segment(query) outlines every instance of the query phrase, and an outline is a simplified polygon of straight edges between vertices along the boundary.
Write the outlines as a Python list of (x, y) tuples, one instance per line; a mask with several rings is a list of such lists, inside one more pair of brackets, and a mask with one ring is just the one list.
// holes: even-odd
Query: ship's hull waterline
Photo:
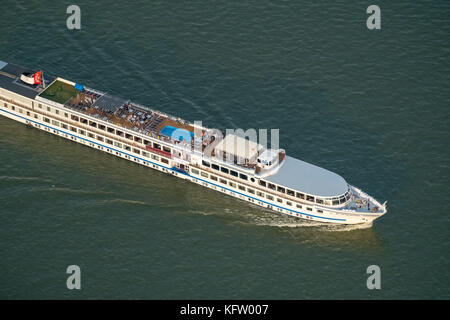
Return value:
[[(220, 153), (226, 154), (229, 150), (224, 149), (225, 140), (235, 139), (234, 142), (242, 144), (244, 140), (230, 135), (220, 138), (212, 135), (210, 129), (201, 127), (199, 135), (190, 123), (118, 98), (112, 97), (60, 78), (49, 79), (50, 89), (20, 81), (20, 74), (24, 70), (13, 65), (0, 72), (0, 114), (8, 118), (25, 124), (32, 127), (110, 154), (222, 193), (282, 215), (324, 223), (341, 224), (360, 224), (371, 225), (373, 221), (386, 213), (386, 206), (357, 188), (347, 184), (343, 178), (326, 170), (287, 156), (283, 149), (273, 150), (264, 148), (257, 144), (252, 145), (252, 150), (258, 150), (252, 155), (235, 152), (235, 158), (244, 157), (246, 165), (240, 166), (225, 162)], [(198, 136), (210, 138), (205, 145), (214, 146), (213, 156), (193, 148)], [(177, 139), (180, 134), (184, 135), (183, 142), (170, 136), (174, 131)], [(0, 69), (8, 64), (2, 62)], [(185, 143), (187, 138), (192, 143)], [(121, 107), (112, 108), (116, 104)]]

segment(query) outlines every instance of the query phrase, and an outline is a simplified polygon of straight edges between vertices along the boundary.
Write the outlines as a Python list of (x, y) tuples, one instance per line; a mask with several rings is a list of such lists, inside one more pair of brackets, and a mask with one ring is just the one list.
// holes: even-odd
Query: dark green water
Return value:
[[(298, 223), (205, 189), (30, 128), (1, 116), (0, 122), (0, 298), (126, 298), (232, 298), (236, 299), (385, 298), (450, 298), (449, 254), (449, 209), (450, 3), (446, 1), (376, 1), (381, 9), (382, 23), (379, 32), (366, 29), (366, 9), (372, 1), (337, 1), (326, 3), (293, 1), (273, 2), (188, 1), (183, 4), (164, 1), (76, 1), (81, 9), (81, 31), (69, 31), (66, 27), (68, 1), (38, 2), (2, 0), (0, 15), (0, 60), (32, 67), (106, 91), (193, 121), (202, 119), (207, 127), (232, 128), (280, 128), (280, 142), (288, 154), (336, 172), (382, 201), (387, 200), (389, 212), (368, 229), (340, 228)], [(82, 290), (69, 291), (66, 287), (66, 267), (74, 263), (82, 267)], [(366, 268), (373, 264), (380, 265), (382, 290), (368, 290)]]

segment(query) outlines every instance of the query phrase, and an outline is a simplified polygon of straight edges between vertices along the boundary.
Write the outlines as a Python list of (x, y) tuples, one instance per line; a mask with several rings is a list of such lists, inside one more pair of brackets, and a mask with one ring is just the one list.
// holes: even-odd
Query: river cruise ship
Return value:
[(39, 71), (0, 61), (0, 114), (29, 126), (72, 141), (191, 182), (284, 215), (319, 222), (341, 224), (369, 224), (387, 212), (386, 203), (381, 203), (358, 188), (349, 184), (337, 174), (287, 155), (285, 149), (271, 149), (237, 134), (225, 134), (218, 130), (204, 127), (196, 122), (192, 123), (122, 98), (111, 95), (59, 77), (52, 77)]

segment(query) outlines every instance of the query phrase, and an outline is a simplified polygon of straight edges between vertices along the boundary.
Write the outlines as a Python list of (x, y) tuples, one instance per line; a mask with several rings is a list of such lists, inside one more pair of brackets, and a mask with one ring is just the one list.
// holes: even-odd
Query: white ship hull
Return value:
[[(349, 185), (339, 175), (291, 157), (287, 157), (283, 149), (273, 150), (252, 142), (250, 155), (242, 151), (248, 140), (239, 140), (232, 135), (221, 137), (210, 136), (211, 130), (164, 114), (99, 92), (60, 78), (54, 78), (51, 85), (46, 89), (20, 82), (21, 67), (0, 62), (0, 115), (25, 124), (29, 126), (168, 174), (225, 194), (283, 215), (315, 222), (338, 224), (369, 224), (387, 212), (386, 206), (357, 188)], [(224, 146), (231, 139), (241, 147), (234, 155), (234, 163), (224, 159), (231, 154)], [(196, 138), (201, 136), (203, 147), (215, 148), (210, 155), (204, 150), (195, 148)], [(61, 100), (58, 95), (61, 91), (68, 96)], [(244, 164), (236, 165), (236, 159), (244, 159)], [(177, 131), (175, 140), (170, 134), (173, 130)], [(178, 140), (179, 135), (184, 135), (183, 139)], [(184, 143), (189, 137), (192, 142)]]
[[(380, 214), (361, 214), (350, 212), (326, 211), (322, 208), (323, 213), (319, 214), (316, 212), (308, 213), (278, 205), (276, 202), (271, 202), (266, 199), (261, 199), (240, 190), (233, 189), (228, 186), (223, 186), (209, 179), (178, 172), (168, 165), (164, 165), (155, 161), (148, 161), (131, 153), (126, 153), (104, 145), (95, 140), (86, 138), (79, 135), (48, 124), (38, 121), (32, 117), (22, 113), (14, 112), (9, 109), (4, 108), (3, 103), (0, 109), (1, 115), (29, 126), (61, 137), (69, 140), (110, 154), (168, 174), (178, 178), (187, 180), (198, 185), (212, 189), (272, 211), (276, 213), (285, 215), (297, 218), (326, 223), (343, 224), (368, 224), (380, 216)], [(259, 202), (263, 202), (262, 206)]]

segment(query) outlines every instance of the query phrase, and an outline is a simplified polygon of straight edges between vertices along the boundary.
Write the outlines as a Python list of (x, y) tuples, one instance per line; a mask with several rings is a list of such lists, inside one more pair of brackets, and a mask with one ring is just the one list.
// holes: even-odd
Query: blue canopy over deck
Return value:
[(190, 131), (184, 129), (178, 128), (171, 126), (166, 126), (162, 129), (161, 129), (160, 133), (173, 139), (181, 141), (185, 140), (186, 142), (190, 142), (193, 138), (194, 137), (194, 133)]

